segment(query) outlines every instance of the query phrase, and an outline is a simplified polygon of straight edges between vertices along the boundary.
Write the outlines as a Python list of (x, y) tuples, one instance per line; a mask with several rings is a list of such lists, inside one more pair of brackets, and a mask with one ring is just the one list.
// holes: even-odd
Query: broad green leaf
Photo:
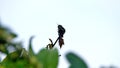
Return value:
[(72, 53), (68, 53), (66, 56), (66, 57), (70, 64), (70, 67), (68, 68), (88, 68), (87, 64), (85, 62), (82, 58), (77, 56), (76, 54)]
[(38, 60), (43, 64), (43, 68), (57, 68), (58, 64), (58, 60), (59, 56), (58, 55), (58, 50), (56, 49), (48, 49), (50, 50), (46, 49), (42, 49), (37, 55)]

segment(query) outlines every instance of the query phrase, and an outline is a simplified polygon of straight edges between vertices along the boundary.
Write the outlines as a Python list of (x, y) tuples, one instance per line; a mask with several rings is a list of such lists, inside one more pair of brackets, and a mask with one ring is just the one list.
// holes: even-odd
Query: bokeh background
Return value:
[(49, 38), (53, 39), (51, 40), (55, 40), (58, 36), (57, 31), (57, 25), (60, 24), (66, 29), (66, 32), (64, 36), (65, 45), (64, 45), (61, 50), (56, 44), (57, 49), (58, 48), (61, 55), (58, 68), (68, 68), (69, 64), (66, 60), (65, 55), (68, 52), (74, 52), (83, 58), (86, 62), (90, 68), (98, 68), (102, 66), (113, 66), (120, 67), (120, 17), (120, 0), (0, 0), (0, 19), (3, 25), (5, 25), (9, 27), (14, 30), (14, 32), (18, 34), (18, 38), (16, 40), (22, 41), (24, 45), (24, 46), (27, 50), (28, 45), (28, 41), (31, 36), (34, 35), (35, 37), (33, 41), (33, 47), (36, 53), (42, 48), (46, 47), (46, 46), (49, 42)]

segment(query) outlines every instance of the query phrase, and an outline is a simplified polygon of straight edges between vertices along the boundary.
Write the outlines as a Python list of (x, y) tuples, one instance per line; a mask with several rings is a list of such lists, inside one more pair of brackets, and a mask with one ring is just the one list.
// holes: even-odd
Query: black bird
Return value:
[(58, 35), (59, 35), (55, 42), (52, 46), (53, 48), (57, 42), (58, 40), (60, 48), (62, 47), (63, 44), (64, 46), (64, 41), (63, 36), (65, 32), (65, 30), (62, 25), (58, 25)]
[(62, 25), (58, 25), (58, 32), (59, 38), (62, 38), (65, 32), (65, 30)]
[(64, 45), (64, 41), (63, 36), (65, 32), (65, 29), (61, 26), (63, 25), (58, 25), (58, 34), (59, 36), (57, 40), (59, 41), (59, 45), (61, 49), (62, 45)]

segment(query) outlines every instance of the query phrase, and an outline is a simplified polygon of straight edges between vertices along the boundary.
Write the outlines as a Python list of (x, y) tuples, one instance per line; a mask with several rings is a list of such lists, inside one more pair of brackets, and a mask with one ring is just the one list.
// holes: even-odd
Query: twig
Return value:
[(55, 45), (59, 39), (59, 37), (58, 37), (52, 47), (56, 46)]

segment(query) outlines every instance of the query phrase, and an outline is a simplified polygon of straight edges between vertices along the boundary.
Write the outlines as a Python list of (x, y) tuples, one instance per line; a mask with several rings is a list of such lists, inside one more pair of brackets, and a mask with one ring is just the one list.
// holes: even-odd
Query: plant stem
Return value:
[(59, 37), (58, 37), (52, 47), (56, 46), (55, 45), (59, 39)]

